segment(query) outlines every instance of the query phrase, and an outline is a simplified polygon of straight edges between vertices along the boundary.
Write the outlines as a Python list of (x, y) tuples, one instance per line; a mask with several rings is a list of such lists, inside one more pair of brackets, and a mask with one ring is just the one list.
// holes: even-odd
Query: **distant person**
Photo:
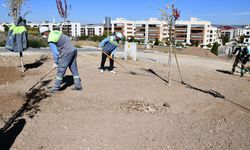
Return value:
[(52, 51), (54, 60), (53, 69), (57, 68), (57, 73), (54, 87), (48, 92), (54, 93), (58, 92), (60, 88), (62, 81), (68, 67), (72, 73), (73, 74), (74, 82), (75, 87), (71, 89), (73, 90), (82, 91), (81, 79), (80, 78), (77, 65), (77, 49), (72, 45), (70, 40), (69, 37), (64, 34), (60, 31), (50, 31), (48, 27), (41, 27), (40, 29), (40, 33), (48, 38), (48, 42), (50, 47)]
[(241, 65), (241, 77), (243, 77), (245, 72), (245, 66), (249, 59), (250, 53), (250, 47), (248, 46), (243, 46), (245, 47), (240, 48), (242, 47), (238, 47), (234, 50), (233, 54), (236, 54), (236, 57), (233, 65), (232, 72), (233, 73), (235, 72), (235, 68), (236, 68), (239, 62)]
[[(114, 55), (118, 48), (119, 42), (119, 41), (123, 39), (123, 35), (120, 33), (116, 33), (113, 35), (108, 37), (102, 41), (101, 42), (99, 45), (99, 48), (102, 49), (103, 53), (102, 51), (102, 57), (100, 69), (101, 69), (100, 72), (103, 73), (104, 73), (105, 68), (105, 64), (107, 56), (107, 55), (111, 57), (112, 58), (114, 58)], [(109, 59), (110, 61), (109, 72), (115, 74), (116, 72), (114, 70), (114, 61), (113, 59)]]

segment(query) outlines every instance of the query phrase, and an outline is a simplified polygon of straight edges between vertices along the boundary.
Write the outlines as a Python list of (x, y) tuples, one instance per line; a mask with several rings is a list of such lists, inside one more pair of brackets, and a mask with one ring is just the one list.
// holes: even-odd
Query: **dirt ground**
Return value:
[(173, 79), (169, 87), (167, 79), (168, 69), (166, 65), (154, 62), (136, 61), (138, 62), (118, 60), (124, 65), (137, 74), (133, 76), (117, 65), (117, 74), (112, 74), (107, 71), (103, 74), (98, 71), (100, 57), (83, 54), (79, 54), (78, 65), (84, 88), (83, 92), (71, 91), (69, 87), (73, 85), (73, 79), (69, 71), (67, 72), (61, 92), (57, 94), (51, 95), (45, 92), (47, 88), (53, 86), (55, 71), (48, 75), (34, 89), (29, 89), (49, 71), (52, 66), (50, 55), (33, 54), (25, 57), (26, 71), (21, 78), (14, 68), (18, 65), (18, 58), (11, 56), (0, 56), (0, 68), (12, 72), (6, 73), (1, 73), (1, 78), (9, 79), (8, 83), (1, 81), (0, 90), (0, 105), (2, 118), (0, 122), (0, 128), (4, 126), (10, 117), (16, 112), (17, 116), (10, 127), (5, 131), (0, 130), (0, 149), (27, 150), (63, 150), (73, 149), (94, 150), (98, 149), (105, 150), (139, 150), (144, 149), (148, 150), (185, 149), (239, 149), (246, 150), (250, 149), (250, 82), (249, 77), (241, 78), (237, 75), (230, 75), (228, 71), (232, 64), (222, 60), (183, 56), (179, 57), (182, 72), (185, 84), (181, 84), (176, 66), (172, 67), (172, 75)]
[(191, 47), (181, 50), (178, 51), (179, 54), (189, 55), (202, 57), (211, 58), (216, 58), (216, 54), (215, 56), (213, 53), (212, 54), (210, 50), (206, 50), (202, 48), (194, 47)]

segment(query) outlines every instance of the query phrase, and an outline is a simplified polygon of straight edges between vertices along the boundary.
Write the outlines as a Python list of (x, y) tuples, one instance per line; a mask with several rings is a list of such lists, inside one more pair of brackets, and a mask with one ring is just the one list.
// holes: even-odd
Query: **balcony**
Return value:
[(199, 30), (200, 31), (204, 31), (204, 28), (191, 28), (191, 31), (195, 31)]

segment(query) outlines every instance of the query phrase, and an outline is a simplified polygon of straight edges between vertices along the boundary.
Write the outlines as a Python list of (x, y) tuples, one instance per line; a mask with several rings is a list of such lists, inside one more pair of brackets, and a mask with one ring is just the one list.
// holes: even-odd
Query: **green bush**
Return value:
[(79, 40), (89, 40), (90, 36), (81, 36), (80, 35)]
[(90, 41), (99, 42), (106, 38), (106, 36), (99, 36), (95, 35), (93, 36), (81, 36), (77, 39), (79, 40)]
[(155, 40), (155, 41), (154, 45), (158, 46), (160, 42), (158, 38)]
[(194, 44), (196, 48), (197, 47), (198, 47), (200, 43), (197, 39)]
[(30, 39), (29, 42), (29, 47), (35, 48), (46, 47), (48, 46), (47, 42), (43, 39)]
[(75, 48), (83, 48), (79, 45), (77, 44), (73, 46), (77, 47)]
[(216, 41), (213, 45), (212, 49), (211, 50), (212, 53), (218, 56), (218, 47), (220, 46)]
[(28, 27), (27, 30), (29, 35), (33, 35), (36, 36), (40, 35), (39, 29), (37, 28), (32, 28)]
[(224, 45), (229, 42), (229, 37), (227, 36), (222, 36), (222, 41), (223, 45)]
[(212, 44), (210, 43), (206, 46), (209, 48), (213, 47), (212, 46)]
[(0, 41), (0, 47), (5, 47), (5, 45), (6, 41)]

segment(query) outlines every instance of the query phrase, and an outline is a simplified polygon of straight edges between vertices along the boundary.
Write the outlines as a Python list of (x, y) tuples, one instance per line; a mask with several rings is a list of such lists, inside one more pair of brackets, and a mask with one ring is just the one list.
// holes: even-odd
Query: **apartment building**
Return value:
[(175, 29), (176, 41), (179, 42), (192, 44), (190, 43), (196, 43), (194, 42), (199, 41), (200, 45), (206, 45), (211, 44), (215, 42), (220, 42), (219, 37), (219, 32), (217, 28), (212, 26), (210, 21), (203, 21), (197, 18), (191, 18), (190, 21), (177, 21), (175, 27)]
[(236, 36), (235, 37), (236, 33), (236, 28), (235, 28), (228, 26), (223, 26), (219, 27), (221, 34), (222, 37), (225, 36), (229, 38), (229, 41), (234, 40)]
[(245, 37), (244, 40), (244, 44), (248, 44), (246, 45), (250, 46), (250, 25), (248, 26), (246, 26), (244, 32)]
[(239, 28), (235, 29), (235, 36), (234, 34), (235, 38), (239, 38), (239, 37), (244, 35), (244, 33), (245, 29), (243, 28)]
[(28, 24), (26, 25), (33, 27), (31, 26), (38, 27), (36, 26), (43, 27), (48, 27), (51, 31), (55, 30), (59, 30), (62, 31), (68, 35), (72, 37), (77, 37), (81, 36), (81, 25), (82, 24), (73, 22), (59, 23), (51, 23), (47, 21), (43, 22), (37, 25), (38, 24)]
[(95, 24), (97, 25), (93, 24), (88, 24), (86, 25), (82, 25), (81, 28), (81, 35), (84, 36), (94, 36), (94, 35), (98, 36), (102, 36), (104, 33), (104, 26), (101, 24)]
[(72, 37), (77, 37), (81, 36), (81, 24), (79, 23), (69, 22), (65, 22), (67, 23), (62, 23), (62, 26), (60, 26), (60, 30), (63, 31), (68, 35)]
[(168, 28), (167, 23), (159, 20), (155, 18), (150, 18), (149, 20), (143, 21), (136, 21), (135, 24), (135, 38), (138, 39), (145, 39), (147, 41), (155, 41), (157, 38), (160, 42), (161, 41), (168, 38)]
[(3, 25), (1, 23), (0, 27), (0, 31), (3, 32), (5, 31), (5, 29)]
[(105, 32), (119, 32), (123, 34), (127, 39), (129, 39), (133, 37), (134, 37), (135, 31), (135, 22), (133, 21), (129, 21), (123, 18), (118, 18), (115, 20), (111, 20), (111, 25), (109, 29), (106, 27), (104, 27)]
[[(164, 22), (154, 18), (150, 18), (149, 20), (137, 21), (129, 21), (123, 18), (117, 18), (116, 20), (112, 20), (111, 22), (111, 26), (109, 29), (109, 31), (113, 32), (120, 32), (128, 39), (134, 37), (135, 39), (149, 41), (154, 41), (157, 39), (161, 41), (165, 38), (166, 39), (168, 35), (167, 23), (164, 23)], [(107, 32), (108, 30), (107, 26), (106, 28), (105, 26), (105, 32)]]

